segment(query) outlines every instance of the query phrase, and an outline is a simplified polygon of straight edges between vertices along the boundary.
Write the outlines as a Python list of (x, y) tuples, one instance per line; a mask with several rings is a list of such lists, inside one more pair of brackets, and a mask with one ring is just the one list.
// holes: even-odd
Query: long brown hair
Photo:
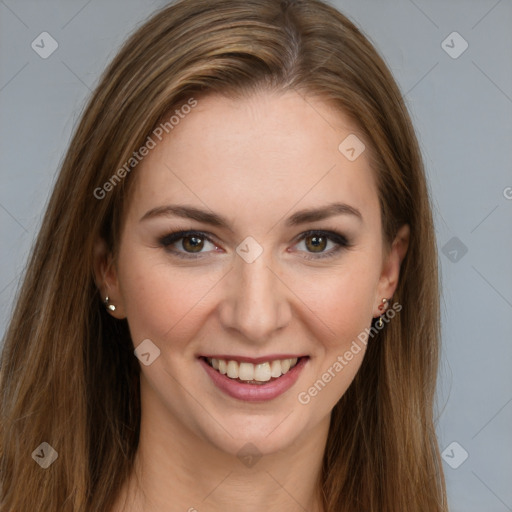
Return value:
[[(333, 410), (321, 478), (325, 512), (447, 511), (445, 488), (433, 417), (439, 346), (439, 310), (437, 256), (429, 198), (420, 151), (401, 93), (382, 59), (361, 32), (342, 13), (317, 0), (286, 2), (264, 0), (182, 0), (159, 11), (130, 37), (103, 75), (82, 116), (64, 160), (24, 277), (4, 343), (0, 369), (0, 447), (1, 511), (106, 511), (112, 506), (131, 469), (138, 443), (140, 422), (139, 369), (126, 323), (106, 315), (93, 275), (93, 246), (101, 235), (115, 256), (124, 214), (137, 168), (125, 165), (162, 118), (188, 100), (214, 92), (234, 97), (259, 89), (273, 91), (294, 90), (305, 97), (316, 95), (351, 117), (369, 142), (374, 158), (372, 165), (378, 185), (385, 239), (388, 245), (401, 225), (408, 223), (412, 234), (394, 300), (404, 306), (400, 314), (372, 339), (355, 380)], [(44, 441), (58, 451), (58, 459), (45, 470), (35, 463), (30, 454)], [(123, 165), (128, 172), (104, 193), (97, 193)]]

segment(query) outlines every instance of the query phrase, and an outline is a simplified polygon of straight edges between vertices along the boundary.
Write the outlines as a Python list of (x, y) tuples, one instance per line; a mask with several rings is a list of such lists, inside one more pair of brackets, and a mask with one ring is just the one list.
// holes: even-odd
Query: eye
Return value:
[[(160, 238), (159, 243), (167, 251), (172, 254), (182, 258), (199, 258), (206, 253), (219, 248), (206, 233), (194, 231), (180, 231), (178, 232), (170, 233)], [(344, 249), (352, 246), (345, 236), (339, 233), (330, 231), (308, 231), (300, 235), (298, 245), (304, 244), (305, 249), (300, 251), (310, 254), (302, 256), (307, 259), (315, 260), (334, 256)], [(211, 247), (208, 251), (208, 243)]]
[[(298, 245), (303, 244), (307, 252), (314, 255), (312, 256), (309, 255), (304, 257), (312, 260), (334, 256), (342, 250), (351, 246), (351, 245), (345, 236), (339, 233), (327, 231), (309, 231), (302, 234)], [(329, 246), (330, 243), (330, 250), (326, 251)]]
[(192, 231), (181, 231), (179, 232), (171, 233), (159, 239), (159, 243), (168, 251), (180, 257), (197, 257), (207, 251), (202, 251), (206, 247), (211, 246), (210, 250), (214, 250), (218, 247), (204, 233)]

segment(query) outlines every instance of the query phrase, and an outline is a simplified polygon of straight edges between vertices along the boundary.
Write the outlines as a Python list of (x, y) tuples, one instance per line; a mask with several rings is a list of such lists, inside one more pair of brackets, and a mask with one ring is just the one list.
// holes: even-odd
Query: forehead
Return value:
[(343, 113), (318, 99), (303, 96), (295, 92), (278, 93), (260, 92), (243, 99), (233, 99), (214, 94), (197, 100), (197, 105), (187, 114), (182, 114), (169, 133), (162, 138), (138, 166), (134, 208), (143, 214), (142, 209), (170, 203), (183, 202), (225, 213), (230, 218), (242, 220), (244, 215), (270, 220), (288, 211), (296, 205), (298, 209), (336, 201), (344, 201), (360, 209), (373, 210), (378, 209), (378, 199), (375, 181), (366, 149), (353, 161), (346, 156), (344, 140), (358, 143), (354, 135), (363, 143), (363, 138), (358, 129)]

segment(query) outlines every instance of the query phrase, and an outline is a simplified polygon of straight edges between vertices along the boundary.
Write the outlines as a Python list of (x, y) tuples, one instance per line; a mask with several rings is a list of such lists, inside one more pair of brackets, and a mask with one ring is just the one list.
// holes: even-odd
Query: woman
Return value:
[(384, 62), (357, 28), (336, 10), (316, 0), (278, 3), (272, 0), (182, 0), (157, 13), (132, 35), (109, 67), (83, 115), (60, 171), (5, 340), (1, 364), (1, 511), (304, 510), (316, 511), (447, 511), (445, 487), (432, 417), (439, 344), (437, 256), (426, 182), (416, 138), (400, 93)]

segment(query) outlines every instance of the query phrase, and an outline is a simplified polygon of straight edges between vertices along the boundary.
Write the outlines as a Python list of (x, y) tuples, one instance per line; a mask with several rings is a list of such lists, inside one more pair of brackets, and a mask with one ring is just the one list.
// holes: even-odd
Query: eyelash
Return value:
[[(158, 239), (159, 244), (172, 254), (185, 259), (197, 259), (202, 258), (204, 253), (191, 253), (180, 251), (176, 251), (169, 248), (169, 246), (182, 239), (196, 236), (197, 237), (206, 240), (215, 245), (218, 245), (204, 232), (190, 230), (184, 231), (172, 232)], [(311, 260), (315, 260), (332, 257), (338, 254), (341, 250), (350, 248), (352, 245), (344, 235), (333, 231), (311, 230), (301, 234), (296, 243), (300, 242), (306, 238), (314, 235), (324, 237), (335, 243), (338, 246), (328, 252), (318, 253), (318, 256), (304, 256), (305, 259)]]

